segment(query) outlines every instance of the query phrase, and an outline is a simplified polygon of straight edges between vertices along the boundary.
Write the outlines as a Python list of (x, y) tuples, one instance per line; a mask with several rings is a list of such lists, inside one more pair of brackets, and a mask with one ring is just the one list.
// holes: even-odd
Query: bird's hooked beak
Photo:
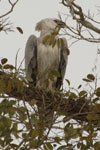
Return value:
[(59, 28), (65, 28), (66, 26), (65, 22), (64, 22), (60, 20), (56, 19), (54, 20)]

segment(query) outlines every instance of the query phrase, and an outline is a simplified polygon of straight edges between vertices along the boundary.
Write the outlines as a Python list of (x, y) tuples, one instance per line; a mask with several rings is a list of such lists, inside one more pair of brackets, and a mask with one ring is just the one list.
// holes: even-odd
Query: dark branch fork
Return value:
[(16, 0), (16, 2), (12, 3), (11, 0), (8, 0), (8, 1), (11, 6), (10, 10), (4, 14), (0, 16), (0, 18), (2, 18), (8, 16), (13, 10), (15, 6), (18, 2), (20, 0)]
[[(66, 7), (68, 7), (70, 11), (70, 13), (73, 19), (76, 20), (76, 21), (79, 27), (81, 24), (81, 27), (79, 31), (77, 28), (76, 33), (79, 37), (81, 41), (83, 39), (88, 41), (91, 42), (100, 42), (100, 38), (94, 38), (92, 35), (91, 37), (92, 33), (91, 33), (89, 38), (84, 37), (82, 34), (82, 27), (85, 27), (87, 29), (91, 29), (89, 30), (96, 32), (94, 33), (100, 34), (100, 29), (93, 25), (94, 24), (87, 20), (90, 20), (95, 23), (98, 24), (100, 24), (100, 22), (98, 22), (84, 14), (82, 9), (79, 5), (75, 4), (76, 3), (72, 0), (62, 0), (62, 4)], [(69, 27), (71, 32), (75, 35), (74, 29), (73, 31), (70, 27)]]
[(12, 13), (14, 9), (16, 4), (17, 4), (19, 0), (16, 0), (16, 1), (12, 3), (11, 0), (8, 0), (10, 7), (10, 9), (6, 12), (4, 14), (0, 15), (0, 32), (3, 31), (6, 33), (9, 32), (13, 32), (14, 31), (13, 28), (13, 24), (9, 21), (9, 17), (10, 13)]

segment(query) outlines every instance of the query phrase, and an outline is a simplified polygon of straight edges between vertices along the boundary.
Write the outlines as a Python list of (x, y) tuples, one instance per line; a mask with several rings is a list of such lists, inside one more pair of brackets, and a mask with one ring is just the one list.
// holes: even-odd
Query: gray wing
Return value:
[(25, 64), (26, 76), (28, 80), (28, 81), (33, 82), (35, 82), (36, 78), (36, 74), (33, 73), (36, 72), (37, 66), (37, 37), (33, 35), (31, 35), (28, 40), (26, 44), (25, 51)]
[(60, 55), (60, 61), (59, 66), (59, 70), (58, 70), (60, 74), (60, 77), (57, 78), (56, 87), (57, 89), (61, 89), (60, 88), (63, 82), (64, 77), (66, 70), (66, 68), (68, 60), (69, 51), (67, 43), (67, 41), (64, 37), (63, 40), (64, 42), (61, 48)]

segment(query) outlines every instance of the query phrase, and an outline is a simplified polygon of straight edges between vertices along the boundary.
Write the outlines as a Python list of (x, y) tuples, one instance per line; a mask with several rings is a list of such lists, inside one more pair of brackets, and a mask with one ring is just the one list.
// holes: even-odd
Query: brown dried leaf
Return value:
[(14, 66), (9, 64), (6, 64), (6, 66), (5, 64), (3, 68), (5, 69), (9, 69), (13, 70), (14, 68)]
[(2, 65), (3, 64), (7, 63), (8, 59), (7, 58), (3, 58), (1, 61)]
[(21, 27), (16, 27), (17, 30), (22, 34), (23, 34), (23, 31)]
[(93, 81), (95, 80), (95, 78), (93, 74), (89, 74), (88, 73), (87, 78)]

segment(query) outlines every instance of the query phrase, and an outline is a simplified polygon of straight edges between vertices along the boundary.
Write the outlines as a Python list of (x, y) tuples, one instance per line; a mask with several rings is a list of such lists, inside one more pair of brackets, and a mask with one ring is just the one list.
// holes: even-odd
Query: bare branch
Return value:
[[(70, 32), (66, 35), (70, 34), (68, 35), (70, 36), (77, 39), (84, 40), (91, 42), (95, 42), (99, 43), (100, 42), (100, 38), (95, 38), (91, 32), (92, 31), (93, 31), (98, 34), (100, 34), (100, 28), (98, 28), (94, 25), (92, 24), (95, 23), (98, 25), (100, 24), (100, 22), (96, 21), (91, 17), (89, 16), (91, 15), (86, 15), (84, 14), (82, 9), (79, 5), (75, 4), (74, 0), (62, 0), (62, 4), (66, 7), (69, 8), (70, 13), (74, 21), (75, 19), (77, 28), (75, 30), (75, 27), (73, 28), (67, 25), (67, 28)], [(89, 37), (84, 36), (84, 34), (82, 33), (84, 33), (82, 29), (83, 29), (83, 27), (91, 31), (88, 31), (89, 35)]]
[(11, 7), (9, 11), (8, 11), (2, 15), (0, 17), (0, 32), (3, 31), (6, 33), (14, 31), (13, 28), (13, 24), (9, 21), (9, 17), (7, 17), (13, 10), (15, 6), (18, 2), (20, 0), (16, 0), (13, 4), (11, 1), (12, 0), (8, 0), (9, 3)]
[(6, 34), (9, 30), (9, 32), (13, 31), (13, 25), (9, 20), (9, 18), (4, 18), (6, 19), (1, 19), (0, 22), (0, 31), (4, 31)]
[(9, 15), (13, 10), (15, 6), (18, 2), (20, 0), (16, 0), (16, 2), (14, 3), (11, 2), (11, 0), (8, 0), (9, 4), (11, 5), (11, 9), (7, 12), (4, 14), (0, 16), (0, 18), (2, 18)]

